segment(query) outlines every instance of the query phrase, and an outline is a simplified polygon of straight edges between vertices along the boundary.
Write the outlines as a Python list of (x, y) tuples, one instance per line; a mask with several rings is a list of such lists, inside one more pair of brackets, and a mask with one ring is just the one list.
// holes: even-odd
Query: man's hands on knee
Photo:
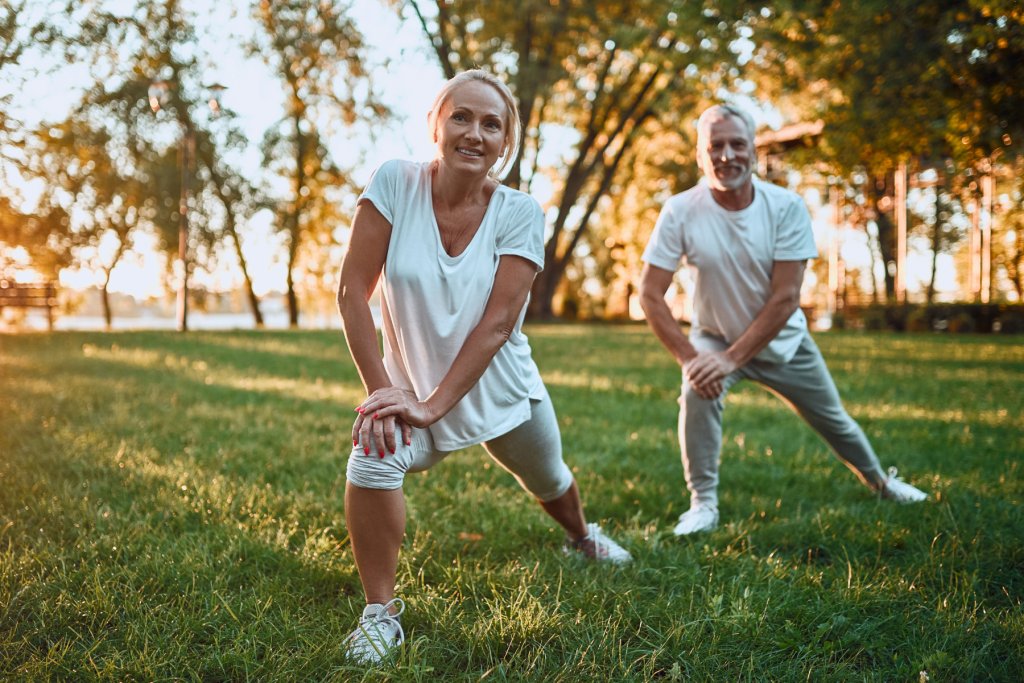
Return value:
[(722, 395), (724, 379), (738, 368), (738, 364), (734, 361), (727, 351), (699, 350), (695, 356), (682, 367), (697, 394), (705, 400), (713, 400)]

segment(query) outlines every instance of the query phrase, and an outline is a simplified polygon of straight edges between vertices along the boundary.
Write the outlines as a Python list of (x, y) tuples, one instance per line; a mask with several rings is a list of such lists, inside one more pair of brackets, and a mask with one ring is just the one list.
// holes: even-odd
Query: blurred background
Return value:
[[(638, 320), (640, 256), (663, 201), (701, 181), (694, 160), (695, 120), (708, 105), (727, 101), (749, 109), (758, 122), (758, 176), (801, 193), (811, 212), (820, 256), (807, 271), (802, 302), (815, 328), (969, 332), (1024, 332), (1021, 265), (1024, 252), (1024, 11), (1017, 1), (732, 2), (531, 0), (509, 3), (466, 0), (259, 1), (10, 0), (0, 7), (0, 325), (1, 329), (337, 327), (334, 294), (356, 198), (375, 168), (390, 158), (430, 159), (426, 114), (441, 83), (459, 71), (478, 65), (505, 80), (520, 100), (526, 139), (504, 183), (535, 196), (547, 212), (546, 267), (536, 281), (529, 308), (531, 319)], [(667, 295), (678, 318), (686, 321), (692, 281), (684, 267)]]

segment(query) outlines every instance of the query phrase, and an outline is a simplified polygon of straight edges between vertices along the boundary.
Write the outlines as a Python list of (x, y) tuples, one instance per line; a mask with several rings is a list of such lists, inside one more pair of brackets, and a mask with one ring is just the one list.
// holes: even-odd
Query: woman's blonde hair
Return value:
[(497, 180), (516, 157), (521, 143), (522, 129), (518, 104), (508, 87), (500, 80), (493, 75), (480, 69), (471, 69), (458, 74), (446, 82), (434, 100), (428, 118), (428, 125), (433, 142), (437, 141), (437, 128), (440, 112), (456, 88), (465, 83), (472, 81), (480, 81), (492, 86), (500, 95), (506, 106), (506, 151), (499, 159), (496, 167), (490, 170), (488, 175)]

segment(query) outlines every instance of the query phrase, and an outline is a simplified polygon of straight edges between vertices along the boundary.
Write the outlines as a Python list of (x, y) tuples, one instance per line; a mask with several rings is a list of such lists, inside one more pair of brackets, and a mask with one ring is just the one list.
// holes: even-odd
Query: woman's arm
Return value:
[(502, 255), (500, 259), (494, 283), (481, 320), (468, 336), (447, 374), (435, 390), (424, 401), (419, 401), (409, 393), (395, 388), (386, 388), (374, 392), (358, 410), (376, 416), (398, 416), (413, 426), (422, 428), (434, 423), (448, 413), (477, 383), (498, 351), (508, 340), (527, 300), (536, 271), (536, 265), (525, 258), (513, 255)]
[[(349, 244), (343, 260), (337, 299), (347, 344), (368, 395), (382, 388), (392, 387), (382, 361), (376, 330), (368, 302), (377, 285), (387, 255), (392, 226), (371, 202), (364, 200), (358, 204), (353, 220)], [(394, 452), (394, 418), (379, 425), (377, 444)], [(356, 435), (364, 422), (363, 415), (358, 415), (353, 430), (353, 443), (357, 445)], [(401, 424), (404, 439), (408, 444), (411, 434), (408, 425)], [(368, 441), (364, 439), (362, 443), (368, 455)]]

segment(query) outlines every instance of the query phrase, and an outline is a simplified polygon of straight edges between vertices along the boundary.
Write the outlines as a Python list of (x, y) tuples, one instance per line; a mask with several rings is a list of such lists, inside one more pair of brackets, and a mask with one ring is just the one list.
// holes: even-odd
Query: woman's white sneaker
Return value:
[(630, 553), (604, 534), (600, 526), (595, 523), (587, 524), (588, 535), (578, 541), (573, 541), (567, 534), (563, 547), (563, 551), (567, 556), (575, 552), (595, 561), (621, 565), (629, 564), (632, 560)]
[(681, 536), (711, 530), (717, 527), (719, 522), (719, 513), (716, 507), (698, 504), (692, 506), (688, 511), (680, 515), (679, 521), (674, 530), (675, 536)]
[(901, 504), (909, 504), (923, 501), (928, 498), (928, 494), (907, 483), (901, 478), (897, 478), (897, 468), (891, 466), (888, 471), (889, 476), (887, 480), (880, 490), (881, 498), (894, 500)]
[[(346, 650), (349, 657), (357, 663), (370, 666), (379, 664), (383, 661), (392, 659), (394, 650), (404, 643), (404, 632), (401, 625), (400, 616), (404, 611), (404, 602), (398, 597), (384, 605), (372, 604), (366, 606), (359, 620), (359, 627), (346, 638)], [(396, 614), (390, 614), (388, 609), (397, 603), (401, 605)]]

